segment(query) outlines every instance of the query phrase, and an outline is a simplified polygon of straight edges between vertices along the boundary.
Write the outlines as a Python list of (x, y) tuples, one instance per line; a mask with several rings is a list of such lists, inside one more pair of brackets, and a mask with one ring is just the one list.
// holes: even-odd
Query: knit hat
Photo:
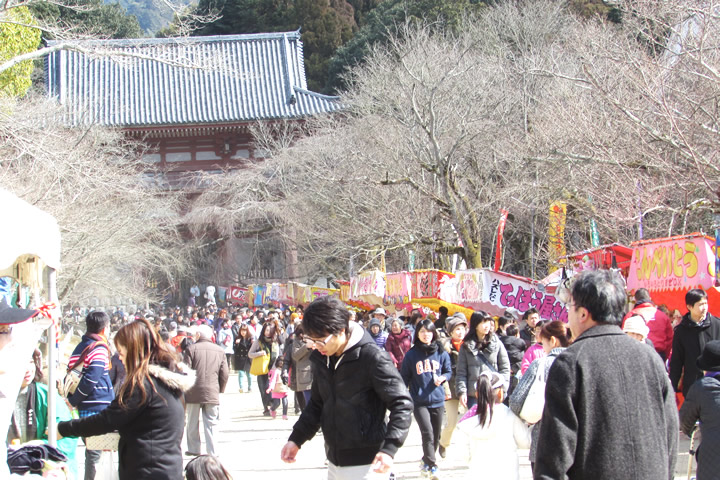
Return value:
[(638, 315), (634, 315), (625, 320), (625, 323), (623, 329), (624, 333), (635, 333), (641, 335), (645, 339), (649, 333), (649, 329), (646, 324), (644, 318)]
[(701, 355), (697, 360), (697, 367), (705, 371), (720, 371), (720, 340), (714, 340), (706, 343)]
[(369, 328), (370, 328), (375, 325), (376, 325), (379, 327), (381, 327), (381, 322), (377, 319), (373, 318), (370, 322), (369, 324)]
[(448, 334), (452, 334), (453, 330), (459, 325), (463, 325), (468, 326), (467, 320), (464, 314), (458, 312), (446, 320), (446, 330)]

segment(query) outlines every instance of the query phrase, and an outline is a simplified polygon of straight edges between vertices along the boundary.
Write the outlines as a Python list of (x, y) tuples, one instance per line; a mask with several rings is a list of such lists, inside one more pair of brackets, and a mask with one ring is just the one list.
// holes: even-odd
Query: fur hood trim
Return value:
[(165, 368), (158, 365), (149, 365), (148, 371), (150, 375), (161, 381), (170, 388), (182, 392), (186, 392), (194, 386), (196, 379), (196, 372), (183, 363), (177, 364), (178, 372), (173, 372)]

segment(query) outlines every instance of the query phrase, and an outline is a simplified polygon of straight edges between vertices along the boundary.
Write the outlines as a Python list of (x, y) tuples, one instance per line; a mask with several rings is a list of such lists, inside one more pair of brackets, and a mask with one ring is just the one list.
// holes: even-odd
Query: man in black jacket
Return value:
[[(304, 312), (303, 323), (306, 343), (315, 350), (311, 355), (313, 381), (310, 400), (295, 425), (287, 443), (281, 451), (281, 459), (288, 463), (294, 462), (299, 448), (322, 428), (329, 465), (328, 478), (357, 479), (365, 478), (370, 472), (387, 473), (392, 466), (394, 456), (407, 437), (413, 409), (412, 401), (399, 373), (386, 352), (379, 349), (370, 335), (357, 324), (349, 322), (349, 312), (342, 302), (336, 298), (322, 297), (311, 303)], [(389, 421), (385, 423), (385, 414), (389, 409)]]
[(680, 381), (682, 377), (682, 392), (685, 396), (695, 381), (703, 376), (703, 372), (697, 367), (696, 362), (706, 343), (712, 340), (720, 340), (720, 319), (708, 314), (708, 302), (706, 292), (700, 289), (691, 289), (686, 294), (685, 298), (688, 312), (683, 318), (680, 324), (676, 325), (672, 345), (672, 354), (670, 360), (670, 379), (675, 391), (680, 392)]

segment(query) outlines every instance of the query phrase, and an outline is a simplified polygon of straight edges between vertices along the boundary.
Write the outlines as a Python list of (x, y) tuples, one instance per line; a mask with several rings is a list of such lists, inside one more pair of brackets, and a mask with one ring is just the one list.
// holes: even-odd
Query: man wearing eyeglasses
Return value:
[[(379, 349), (370, 335), (360, 325), (349, 321), (350, 315), (344, 304), (336, 298), (322, 297), (311, 303), (304, 312), (303, 323), (306, 342), (314, 351), (311, 355), (313, 382), (310, 400), (295, 425), (287, 443), (281, 451), (281, 459), (288, 463), (294, 462), (299, 448), (322, 428), (328, 462), (328, 479), (388, 479), (394, 456), (407, 437), (413, 405), (405, 385), (387, 353)], [(390, 419), (384, 421), (388, 410)]]
[(614, 271), (584, 271), (573, 280), (568, 307), (568, 318), (574, 341), (554, 362), (547, 377), (544, 410), (540, 423), (535, 428), (540, 427), (534, 475), (535, 480), (601, 478), (605, 480), (633, 479), (638, 480), (674, 479), (679, 425), (673, 390), (661, 359), (652, 349), (624, 334), (620, 327), (626, 304), (625, 286)]

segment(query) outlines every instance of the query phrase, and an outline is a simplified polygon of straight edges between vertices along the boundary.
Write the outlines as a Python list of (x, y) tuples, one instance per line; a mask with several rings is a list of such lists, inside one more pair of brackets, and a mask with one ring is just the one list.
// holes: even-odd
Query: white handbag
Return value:
[(520, 418), (530, 424), (536, 424), (541, 418), (543, 413), (545, 401), (545, 393), (546, 383), (545, 374), (546, 366), (544, 361), (539, 361), (538, 370), (534, 380), (528, 392), (520, 412)]
[(111, 432), (106, 434), (87, 437), (85, 438), (86, 448), (89, 450), (114, 451), (118, 451), (118, 447), (120, 436), (119, 432)]

